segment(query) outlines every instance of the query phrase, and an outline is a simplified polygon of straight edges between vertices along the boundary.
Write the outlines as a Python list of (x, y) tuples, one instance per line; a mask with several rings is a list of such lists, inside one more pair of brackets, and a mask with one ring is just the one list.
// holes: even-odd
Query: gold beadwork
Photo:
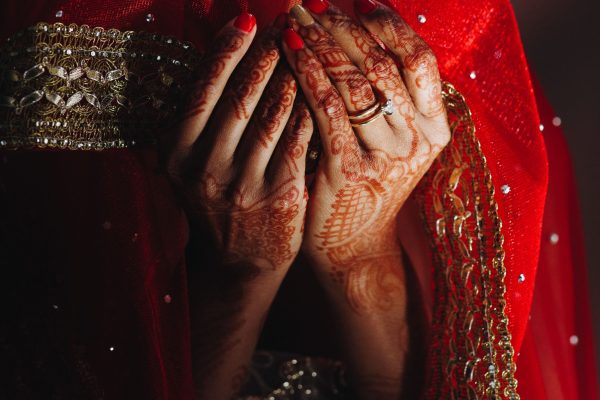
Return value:
[(432, 373), (428, 398), (479, 399), (519, 399), (515, 375), (514, 355), (505, 307), (505, 275), (502, 224), (499, 216), (491, 174), (475, 132), (475, 126), (465, 99), (451, 84), (443, 83), (443, 94), (452, 132), (452, 142), (445, 148), (419, 186), (419, 198), (427, 228), (434, 242), (436, 270), (436, 300), (432, 344), (430, 355)]
[(88, 26), (40, 23), (33, 27), (22, 31), (7, 40), (0, 51), (0, 148), (39, 147), (51, 147), (75, 149), (102, 149), (154, 142), (161, 127), (166, 125), (173, 118), (181, 100), (184, 96), (184, 89), (197, 63), (198, 55), (191, 45), (173, 38), (147, 33), (122, 32), (115, 29), (92, 28)]

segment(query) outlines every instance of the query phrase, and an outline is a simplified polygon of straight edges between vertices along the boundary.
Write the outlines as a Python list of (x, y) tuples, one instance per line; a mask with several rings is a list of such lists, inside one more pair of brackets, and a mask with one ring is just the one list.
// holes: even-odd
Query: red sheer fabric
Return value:
[(544, 128), (543, 132), (550, 162), (549, 188), (544, 218), (539, 268), (535, 283), (534, 297), (529, 321), (519, 360), (518, 374), (520, 393), (524, 399), (588, 399), (593, 400), (598, 398), (593, 336), (588, 288), (587, 269), (584, 255), (582, 230), (573, 172), (567, 144), (551, 106), (544, 97), (540, 86), (536, 83), (536, 90), (541, 119)]
[[(4, 381), (21, 383), (0, 394), (4, 398), (41, 398), (52, 392), (56, 398), (159, 399), (187, 399), (192, 397), (189, 351), (189, 331), (184, 254), (187, 226), (165, 179), (156, 173), (157, 165), (152, 150), (127, 149), (95, 153), (18, 151), (2, 153), (0, 169), (2, 216), (0, 245), (5, 253), (7, 278), (2, 281), (6, 322), (2, 328)], [(410, 0), (390, 2), (432, 47), (437, 56), (443, 78), (458, 87), (470, 105), (481, 143), (493, 176), (505, 236), (507, 308), (514, 348), (518, 353), (526, 331), (538, 260), (547, 175), (547, 160), (533, 91), (512, 9), (506, 0), (467, 1)], [(4, 38), (39, 21), (86, 24), (108, 28), (154, 31), (192, 41), (202, 50), (213, 35), (226, 21), (246, 9), (256, 14), (262, 26), (295, 2), (280, 0), (229, 0), (43, 1), (27, 2), (10, 0), (3, 5), (0, 36)], [(556, 346), (555, 361), (571, 360), (562, 370), (572, 378), (560, 390), (567, 397), (578, 390), (581, 397), (594, 391), (589, 331), (585, 307), (576, 309), (584, 318), (574, 318), (575, 308), (556, 299), (556, 304), (563, 304), (565, 323), (544, 346)], [(518, 374), (528, 398), (553, 394), (550, 364), (536, 362), (545, 349), (531, 344), (548, 325), (538, 326), (534, 317), (522, 353), (526, 367)], [(554, 292), (574, 301), (583, 291), (570, 292), (566, 283), (563, 290)], [(577, 352), (566, 345), (572, 332), (580, 337)], [(585, 366), (584, 379), (577, 381), (575, 366)], [(582, 277), (577, 273), (571, 282), (581, 286)], [(512, 190), (504, 196), (500, 188), (506, 184)], [(350, 11), (351, 1), (338, 2)], [(561, 238), (568, 238), (570, 232), (559, 230)], [(548, 255), (552, 249), (542, 249), (543, 261)], [(426, 16), (426, 23), (418, 23), (418, 15)], [(568, 223), (559, 229), (578, 229)], [(524, 357), (535, 347), (538, 353)], [(527, 279), (520, 283), (518, 278), (522, 273)]]

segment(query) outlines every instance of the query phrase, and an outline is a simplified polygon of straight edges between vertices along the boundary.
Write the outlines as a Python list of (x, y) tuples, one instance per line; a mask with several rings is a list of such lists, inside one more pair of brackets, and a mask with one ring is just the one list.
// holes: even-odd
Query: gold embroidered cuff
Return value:
[(75, 149), (105, 149), (154, 142), (161, 128), (173, 117), (183, 98), (185, 85), (191, 78), (199, 56), (191, 44), (169, 37), (148, 33), (122, 32), (115, 29), (92, 28), (88, 26), (40, 23), (9, 38), (0, 50), (0, 148), (39, 147), (51, 147)]

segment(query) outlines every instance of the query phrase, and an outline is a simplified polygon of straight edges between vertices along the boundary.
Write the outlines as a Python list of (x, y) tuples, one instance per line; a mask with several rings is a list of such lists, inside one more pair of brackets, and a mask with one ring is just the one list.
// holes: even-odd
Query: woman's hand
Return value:
[[(360, 24), (324, 0), (304, 1), (311, 14), (299, 6), (291, 10), (292, 29), (284, 31), (284, 50), (318, 124), (324, 152), (312, 189), (307, 213), (303, 246), (313, 263), (338, 315), (345, 356), (359, 398), (397, 399), (402, 389), (403, 366), (411, 346), (406, 318), (406, 290), (401, 251), (396, 236), (396, 215), (430, 165), (449, 140), (450, 132), (441, 95), (441, 83), (435, 57), (429, 48), (402, 19), (386, 6), (367, 0), (355, 1)], [(379, 118), (358, 115), (390, 99), (394, 112)], [(392, 54), (385, 52), (373, 37), (378, 37)], [(398, 70), (394, 58), (400, 61), (402, 72)], [(358, 122), (353, 128), (351, 120)]]
[[(395, 222), (398, 212), (421, 178), (450, 138), (450, 132), (441, 95), (441, 83), (434, 55), (426, 44), (391, 10), (374, 2), (368, 13), (364, 1), (358, 1), (362, 26), (330, 4), (327, 8), (312, 7), (319, 13), (306, 14), (299, 7), (292, 10), (294, 30), (284, 31), (285, 52), (316, 119), (320, 131), (324, 153), (314, 184), (308, 209), (303, 247), (317, 264), (325, 266), (331, 281), (344, 286), (349, 305), (358, 312), (387, 307), (394, 288), (395, 261), (398, 257), (398, 246), (395, 239)], [(394, 112), (364, 125), (353, 127), (349, 118), (387, 99), (392, 101)], [(377, 36), (402, 63), (402, 76), (392, 57), (379, 46), (372, 35)], [(325, 4), (325, 1), (308, 1), (309, 4)]]
[(167, 166), (170, 177), (184, 200), (191, 222), (206, 232), (202, 246), (205, 252), (200, 263), (190, 265), (189, 274), (193, 368), (197, 399), (231, 399), (243, 382), (266, 314), (284, 276), (300, 248), (307, 199), (304, 180), (305, 157), (312, 130), (312, 121), (307, 107), (297, 96), (297, 84), (288, 68), (278, 63), (280, 56), (277, 43), (280, 31), (273, 27), (253, 41), (256, 30), (253, 17), (244, 14), (224, 28), (203, 60), (179, 133), (169, 147)]
[(200, 78), (196, 83), (178, 136), (170, 153), (168, 164), (169, 175), (184, 196), (188, 213), (193, 220), (202, 222), (214, 240), (216, 257), (222, 264), (244, 263), (253, 265), (264, 271), (273, 271), (290, 266), (300, 247), (306, 200), (304, 174), (307, 145), (312, 133), (312, 121), (303, 100), (295, 101), (297, 89), (296, 81), (286, 67), (278, 64), (280, 56), (277, 44), (279, 29), (271, 28), (257, 39), (246, 55), (256, 29), (247, 32), (230, 24), (221, 33), (200, 67)]

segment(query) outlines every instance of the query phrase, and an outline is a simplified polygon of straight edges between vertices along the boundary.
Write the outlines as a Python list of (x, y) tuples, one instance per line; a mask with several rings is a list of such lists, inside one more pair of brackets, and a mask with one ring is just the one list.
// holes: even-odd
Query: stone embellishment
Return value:
[(385, 115), (391, 115), (395, 112), (395, 108), (393, 104), (392, 100), (388, 99), (382, 104), (381, 109)]
[(173, 38), (148, 33), (122, 32), (114, 29), (92, 28), (86, 25), (40, 23), (7, 39), (0, 50), (0, 147), (10, 148), (29, 147), (50, 147), (74, 149), (95, 149), (116, 148), (155, 142), (158, 131), (174, 117), (198, 62), (198, 54), (190, 44)]

